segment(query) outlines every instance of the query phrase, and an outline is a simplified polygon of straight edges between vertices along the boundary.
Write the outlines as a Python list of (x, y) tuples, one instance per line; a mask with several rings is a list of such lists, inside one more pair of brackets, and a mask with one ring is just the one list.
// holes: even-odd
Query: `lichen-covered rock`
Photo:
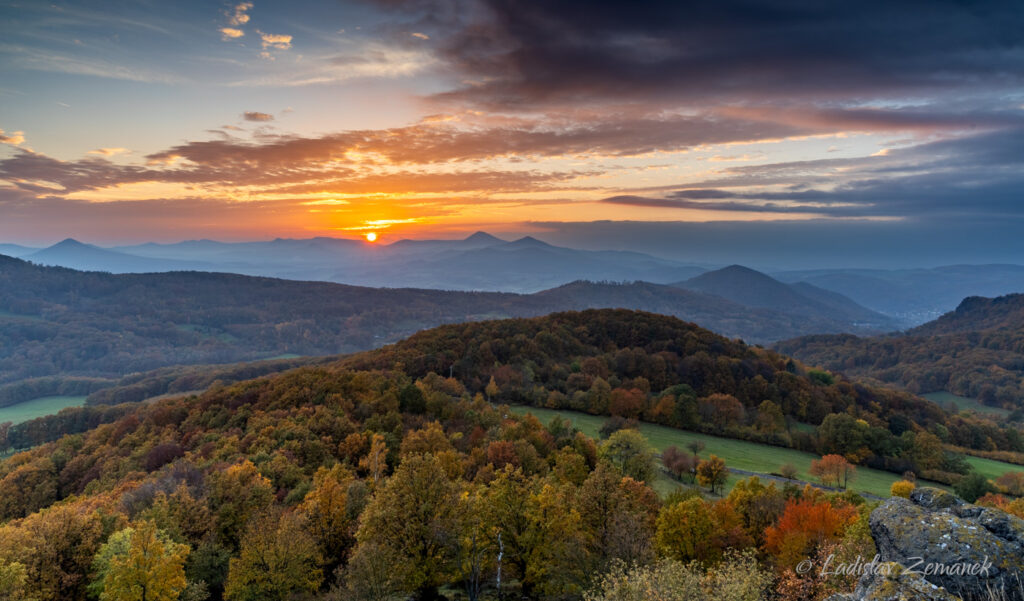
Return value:
[(915, 573), (919, 573), (929, 582), (942, 587), (968, 601), (1003, 599), (1010, 601), (1024, 601), (1024, 521), (998, 510), (970, 505), (948, 493), (934, 488), (919, 488), (907, 499), (896, 497), (889, 499), (871, 513), (870, 528), (882, 562), (896, 562)]
[(930, 583), (919, 574), (907, 572), (898, 563), (883, 563), (878, 565), (877, 569), (866, 572), (860, 577), (855, 593), (835, 595), (829, 598), (828, 601), (961, 601), (959, 597), (953, 595), (940, 586)]

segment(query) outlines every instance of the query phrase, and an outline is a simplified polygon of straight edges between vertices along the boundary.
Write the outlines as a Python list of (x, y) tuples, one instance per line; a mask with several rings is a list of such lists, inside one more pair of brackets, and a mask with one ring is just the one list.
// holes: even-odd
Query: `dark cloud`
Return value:
[(440, 46), (444, 58), (463, 76), (476, 80), (448, 97), (504, 107), (626, 99), (683, 101), (691, 99), (790, 101), (800, 97), (847, 100), (851, 94), (903, 96), (954, 89), (972, 92), (1014, 89), (1024, 76), (1024, 53), (1020, 53), (1024, 28), (1024, 5), (1016, 0), (980, 0), (972, 3), (953, 0), (872, 0), (853, 2), (726, 0), (715, 2), (553, 0), (522, 2), (518, 0), (386, 0), (380, 3), (413, 16)]
[[(785, 205), (771, 202), (761, 203), (742, 202), (702, 201), (689, 200), (678, 196), (671, 198), (654, 198), (624, 195), (620, 195), (603, 199), (604, 203), (653, 208), (669, 208), (708, 211), (719, 211), (749, 213), (791, 214), (814, 214), (826, 212), (833, 216), (844, 216), (848, 215), (865, 216), (872, 212), (864, 207), (855, 207), (852, 211), (845, 208), (838, 210), (834, 207), (824, 207), (820, 205), (794, 204)], [(735, 194), (719, 191), (713, 191), (726, 198), (736, 196)]]
[(668, 191), (661, 197), (642, 195), (619, 195), (604, 199), (606, 203), (647, 207), (789, 214), (808, 213), (832, 217), (892, 217), (955, 221), (967, 216), (1024, 216), (1024, 128), (1020, 128), (922, 144), (892, 151), (884, 156), (844, 160), (807, 161), (731, 168), (722, 179), (689, 184), (683, 189)]
[(868, 267), (880, 268), (907, 267), (928, 267), (953, 264), (1024, 263), (1024, 237), (1020, 236), (1024, 221), (1020, 218), (973, 217), (956, 220), (911, 220), (884, 221), (849, 219), (695, 222), (598, 221), (538, 222), (527, 224), (546, 241), (559, 245), (593, 249), (628, 249), (675, 259), (710, 265), (740, 263), (765, 270), (799, 268)]

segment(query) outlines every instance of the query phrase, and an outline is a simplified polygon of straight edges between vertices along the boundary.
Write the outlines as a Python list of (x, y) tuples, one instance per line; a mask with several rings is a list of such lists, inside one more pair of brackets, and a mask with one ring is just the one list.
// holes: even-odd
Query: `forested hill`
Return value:
[[(857, 517), (857, 497), (746, 482), (725, 502), (704, 502), (695, 491), (661, 500), (650, 486), (658, 474), (652, 451), (639, 433), (627, 429), (598, 444), (558, 418), (545, 426), (535, 419), (514, 417), (501, 402), (521, 402), (643, 420), (833, 454), (901, 473), (909, 468), (929, 477), (940, 475), (950, 457), (933, 431), (940, 431), (954, 444), (978, 437), (1020, 451), (1021, 442), (996, 426), (952, 418), (910, 394), (858, 386), (803, 367), (772, 351), (744, 345), (671, 317), (623, 310), (588, 310), (540, 317), (442, 326), (388, 347), (240, 383), (214, 386), (201, 394), (130, 405), (77, 408), (0, 430), (3, 446), (40, 445), (0, 461), (0, 563), (17, 598), (84, 601), (138, 579), (184, 599), (361, 599), (400, 598), (437, 599), (437, 587), (480, 587), (494, 581), (496, 549), (502, 549), (506, 593), (537, 599), (576, 599), (616, 562), (649, 561), (656, 557), (720, 560), (728, 549), (766, 550), (764, 561), (783, 570), (814, 550), (771, 543), (788, 539), (803, 510), (850, 526)], [(161, 572), (128, 572), (126, 557), (156, 562)], [(724, 477), (725, 464), (708, 455), (696, 470)], [(814, 433), (788, 427), (787, 416), (820, 424)], [(678, 531), (693, 515), (709, 521)], [(828, 535), (838, 541), (845, 526)]]
[(284, 354), (327, 355), (371, 349), (439, 324), (492, 318), (534, 316), (561, 310), (597, 307), (620, 307), (666, 313), (690, 320), (729, 336), (763, 343), (804, 333), (844, 331), (844, 324), (825, 320), (803, 319), (765, 309), (752, 309), (711, 295), (647, 283), (617, 284), (578, 282), (533, 295), (415, 289), (379, 289), (318, 282), (303, 282), (226, 274), (191, 272), (116, 275), (40, 266), (0, 255), (0, 385), (49, 376), (114, 378), (130, 373), (171, 365), (229, 362), (268, 358)]
[[(493, 321), (448, 325), (417, 334), (397, 344), (342, 359), (340, 365), (350, 369), (398, 369), (415, 379), (432, 373), (451, 375), (471, 391), (482, 393), (496, 401), (634, 417), (662, 424), (809, 450), (858, 456), (872, 466), (890, 470), (904, 464), (897, 459), (910, 451), (906, 431), (940, 430), (946, 442), (963, 447), (984, 448), (990, 438), (997, 449), (1024, 453), (1024, 440), (1013, 426), (1004, 428), (986, 420), (947, 415), (934, 404), (909, 393), (888, 388), (863, 386), (803, 365), (773, 351), (730, 340), (695, 325), (665, 316), (621, 310), (591, 310), (556, 314), (541, 318)], [(793, 421), (817, 425), (826, 422), (837, 428), (837, 440), (824, 446), (811, 435), (789, 427)]]
[(901, 385), (916, 393), (943, 391), (978, 399), (987, 404), (1011, 409), (1024, 407), (1024, 295), (1016, 294), (994, 298), (968, 297), (955, 310), (901, 335), (862, 338), (850, 335), (809, 336), (781, 342), (776, 345), (779, 350), (808, 362), (855, 376)]

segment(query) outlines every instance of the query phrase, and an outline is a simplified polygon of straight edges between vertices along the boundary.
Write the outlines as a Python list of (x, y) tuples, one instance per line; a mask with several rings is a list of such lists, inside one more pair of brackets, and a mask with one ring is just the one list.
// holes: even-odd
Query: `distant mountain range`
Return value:
[[(557, 311), (596, 308), (625, 308), (672, 315), (733, 337), (760, 344), (809, 333), (880, 331), (837, 311), (831, 314), (810, 299), (790, 308), (749, 298), (746, 305), (716, 294), (645, 282), (617, 283), (578, 281), (532, 294), (359, 287), (325, 282), (307, 282), (195, 271), (145, 274), (113, 274), (35, 265), (23, 260), (0, 256), (0, 385), (33, 378), (60, 376), (116, 378), (128, 373), (179, 364), (216, 363), (261, 359), (282, 355), (328, 355), (373, 348), (405, 337), (419, 330), (446, 323), (541, 315)], [(71, 250), (81, 257), (109, 258), (118, 252), (66, 242), (43, 253)], [(519, 251), (502, 249), (519, 246), (550, 252), (544, 244), (528, 240), (484, 248), (495, 253)], [(741, 274), (763, 283), (771, 278), (747, 269)], [(732, 278), (738, 268), (728, 268), (722, 279)], [(857, 307), (845, 298), (835, 304)], [(704, 277), (704, 283), (718, 277), (712, 272)], [(777, 282), (767, 289), (789, 288)], [(816, 314), (804, 310), (813, 304)]]
[(230, 273), (308, 281), (325, 281), (372, 287), (415, 288), (533, 293), (577, 281), (645, 281), (714, 294), (747, 306), (788, 311), (803, 310), (805, 315), (889, 329), (919, 325), (955, 308), (967, 296), (995, 296), (1024, 291), (1024, 266), (1010, 265), (945, 266), (928, 269), (826, 269), (803, 271), (769, 271), (772, 281), (728, 268), (710, 279), (696, 279), (719, 266), (681, 262), (628, 251), (589, 251), (555, 246), (529, 236), (509, 242), (482, 231), (460, 240), (400, 240), (390, 244), (372, 244), (357, 240), (321, 237), (233, 243), (205, 240), (103, 248), (69, 239), (42, 250), (0, 243), (0, 253), (41, 264), (115, 273), (143, 273), (187, 270)]
[(627, 281), (640, 280), (667, 283), (702, 273), (706, 268), (627, 251), (587, 251), (554, 246), (528, 236), (509, 242), (480, 231), (462, 240), (401, 240), (384, 246), (353, 240), (328, 238), (280, 239), (264, 242), (226, 243), (208, 240), (189, 241), (173, 244), (150, 243), (106, 249), (69, 239), (42, 250), (26, 253), (24, 247), (12, 248), (12, 254), (35, 263), (111, 273), (138, 273), (188, 270), (224, 272), (299, 280), (325, 281), (375, 287), (410, 287), (455, 290), (477, 290), (530, 293), (581, 279), (600, 281)]

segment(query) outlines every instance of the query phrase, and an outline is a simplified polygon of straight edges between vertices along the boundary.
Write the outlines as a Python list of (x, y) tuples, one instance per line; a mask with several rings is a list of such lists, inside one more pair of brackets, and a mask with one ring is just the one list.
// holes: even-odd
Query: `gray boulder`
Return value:
[(954, 596), (943, 588), (927, 581), (919, 574), (908, 573), (898, 563), (881, 563), (873, 570), (867, 572), (859, 579), (857, 588), (853, 593), (833, 595), (827, 601), (961, 601), (959, 597)]
[[(942, 490), (924, 487), (914, 491), (909, 499), (894, 497), (884, 501), (870, 516), (870, 528), (882, 562), (895, 562), (930, 582), (968, 601), (1024, 601), (1024, 521), (999, 510), (971, 505)], [(933, 597), (908, 596), (907, 599), (929, 599)], [(865, 576), (864, 583), (870, 585), (872, 581)], [(884, 599), (891, 597), (870, 597)]]

